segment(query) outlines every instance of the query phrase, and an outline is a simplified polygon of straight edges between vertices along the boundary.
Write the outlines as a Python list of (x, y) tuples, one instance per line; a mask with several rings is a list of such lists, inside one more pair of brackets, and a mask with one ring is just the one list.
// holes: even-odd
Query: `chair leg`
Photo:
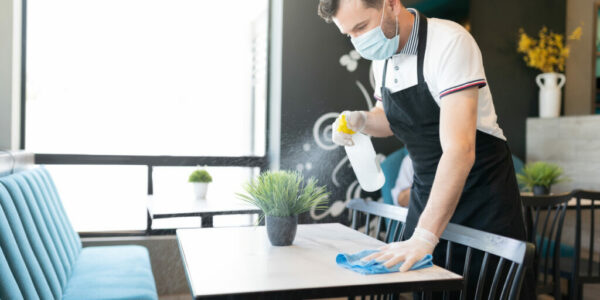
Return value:
[(569, 278), (568, 281), (568, 298), (569, 300), (573, 300), (577, 299), (577, 292), (575, 280), (573, 278)]

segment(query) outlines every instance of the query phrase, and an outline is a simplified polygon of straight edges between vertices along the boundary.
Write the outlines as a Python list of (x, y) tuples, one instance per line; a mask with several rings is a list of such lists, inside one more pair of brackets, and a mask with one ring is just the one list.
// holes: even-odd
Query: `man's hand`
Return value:
[(378, 249), (381, 251), (372, 254), (362, 259), (364, 261), (369, 261), (375, 259), (379, 262), (385, 262), (384, 265), (387, 269), (401, 262), (404, 262), (400, 268), (400, 272), (408, 271), (415, 263), (422, 259), (428, 254), (432, 254), (435, 247), (439, 241), (438, 237), (426, 230), (421, 228), (416, 228), (411, 238), (405, 241), (391, 243)]
[(338, 130), (341, 120), (342, 116), (344, 116), (346, 120), (346, 127), (354, 132), (358, 132), (362, 131), (365, 127), (367, 119), (367, 113), (364, 111), (343, 111), (338, 117), (332, 125), (332, 138), (333, 142), (339, 145), (346, 146), (353, 146), (352, 134), (342, 132)]

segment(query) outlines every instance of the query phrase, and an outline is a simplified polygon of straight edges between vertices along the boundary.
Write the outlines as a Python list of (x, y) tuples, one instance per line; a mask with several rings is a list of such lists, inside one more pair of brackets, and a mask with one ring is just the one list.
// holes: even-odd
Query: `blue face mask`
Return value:
[(398, 24), (398, 20), (396, 15), (396, 33), (394, 37), (390, 39), (387, 38), (381, 28), (381, 23), (382, 25), (385, 8), (382, 8), (383, 12), (381, 21), (379, 26), (355, 38), (351, 38), (351, 41), (356, 49), (363, 58), (370, 60), (384, 60), (395, 54), (399, 45)]

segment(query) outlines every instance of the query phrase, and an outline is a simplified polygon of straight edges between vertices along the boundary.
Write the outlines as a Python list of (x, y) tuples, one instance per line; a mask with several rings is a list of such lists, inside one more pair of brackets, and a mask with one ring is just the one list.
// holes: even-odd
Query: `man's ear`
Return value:
[[(384, 2), (384, 6), (388, 6), (396, 16), (398, 14), (400, 13), (400, 10), (403, 6), (400, 0), (385, 0)], [(385, 7), (384, 8), (385, 10)]]

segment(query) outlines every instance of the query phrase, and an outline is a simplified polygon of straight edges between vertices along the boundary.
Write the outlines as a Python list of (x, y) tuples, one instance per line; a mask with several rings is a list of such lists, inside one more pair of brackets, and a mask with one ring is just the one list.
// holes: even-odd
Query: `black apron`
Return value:
[[(388, 60), (387, 59), (384, 66), (381, 92), (384, 110), (394, 135), (404, 143), (413, 162), (414, 180), (411, 191), (407, 221), (403, 239), (407, 239), (412, 235), (421, 214), (426, 206), (442, 151), (439, 135), (439, 125), (440, 109), (431, 94), (423, 74), (423, 69), (427, 38), (427, 18), (420, 13), (420, 22), (418, 30), (417, 85), (393, 93), (385, 86)], [(476, 135), (476, 155), (475, 162), (469, 174), (455, 212), (450, 222), (521, 240), (526, 240), (521, 201), (512, 160), (512, 156), (506, 141), (477, 130)], [(434, 253), (434, 263), (443, 266), (445, 261), (445, 242), (440, 242)], [(459, 265), (464, 256), (454, 249), (453, 259)], [(457, 265), (455, 272), (462, 274), (462, 268)], [(478, 275), (478, 266), (476, 272), (470, 272), (471, 275)], [(526, 289), (531, 285), (526, 283), (522, 288)], [(470, 280), (470, 285), (477, 280)]]

